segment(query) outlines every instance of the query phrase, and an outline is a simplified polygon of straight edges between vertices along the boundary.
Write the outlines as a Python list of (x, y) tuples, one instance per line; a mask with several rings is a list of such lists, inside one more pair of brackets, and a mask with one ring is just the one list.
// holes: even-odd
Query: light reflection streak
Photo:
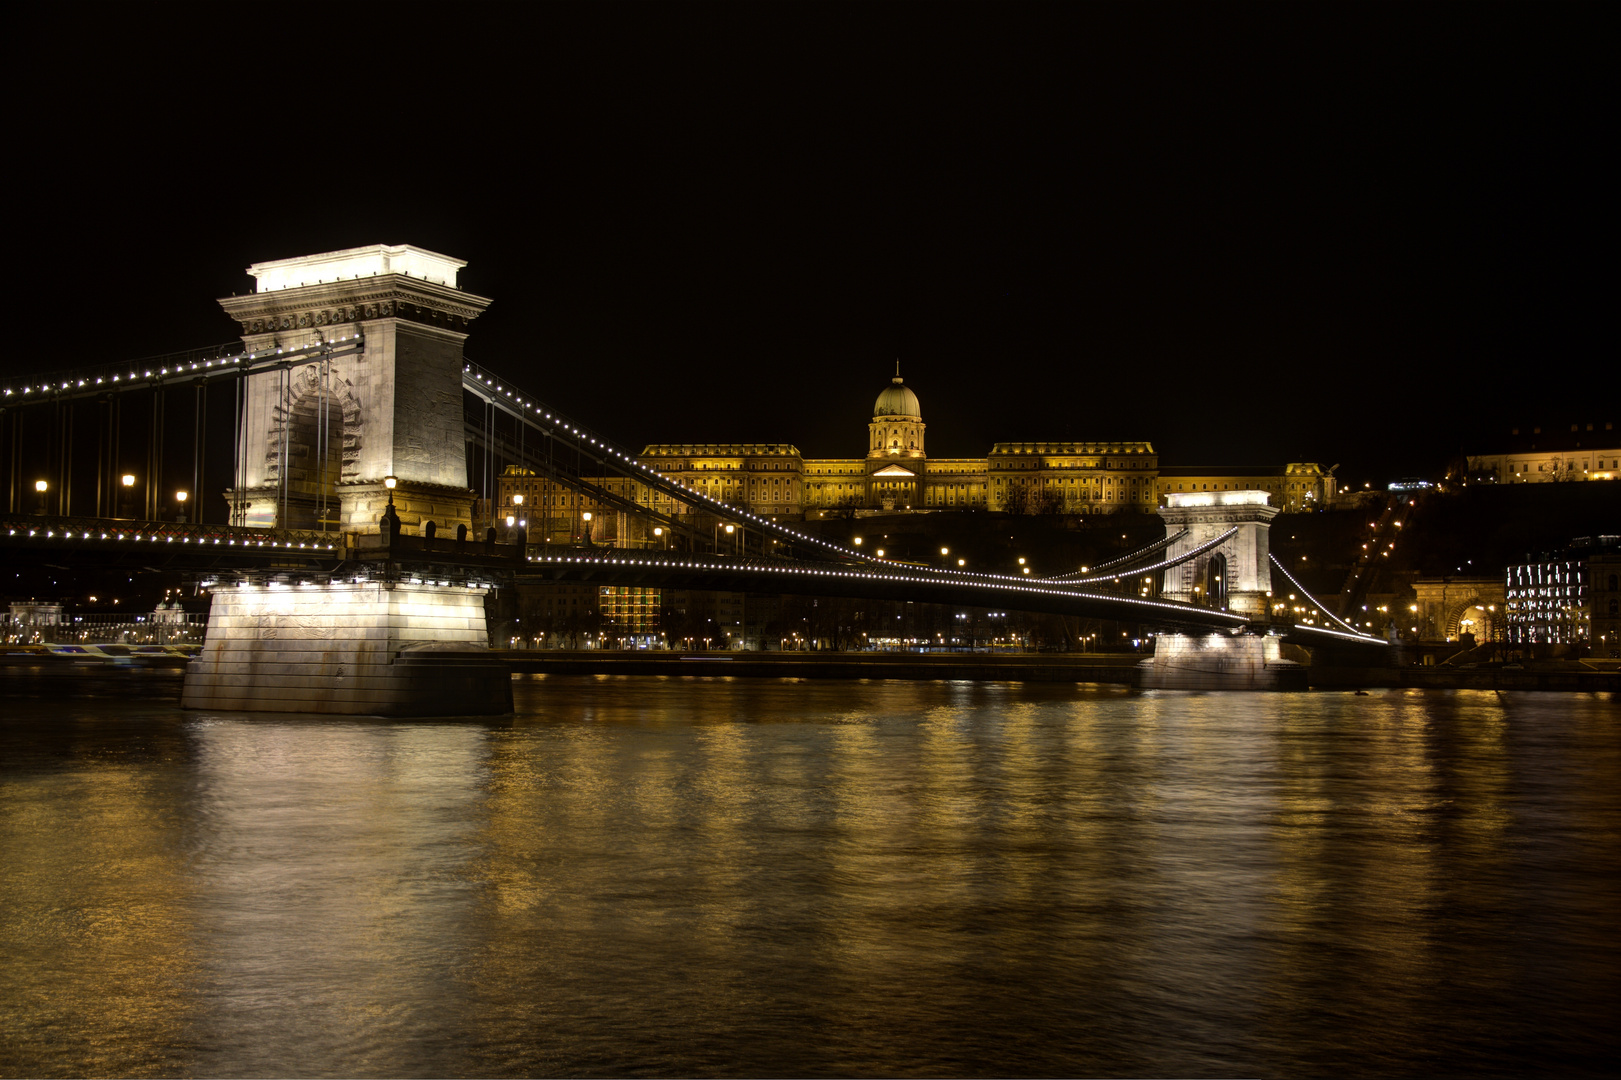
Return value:
[(539, 678), (521, 682), (512, 721), (410, 725), (163, 716), (131, 723), (39, 720), (32, 741), (0, 726), (0, 827), (12, 870), (0, 880), (0, 917), (13, 950), (5, 1017), (15, 1071), (234, 1075), (254, 1072), (1157, 1073), (1481, 1071), (1602, 1060), (1610, 968), (1592, 942), (1614, 941), (1618, 740), (1603, 701), (1480, 694), (1273, 695), (1156, 693), (1056, 685)]

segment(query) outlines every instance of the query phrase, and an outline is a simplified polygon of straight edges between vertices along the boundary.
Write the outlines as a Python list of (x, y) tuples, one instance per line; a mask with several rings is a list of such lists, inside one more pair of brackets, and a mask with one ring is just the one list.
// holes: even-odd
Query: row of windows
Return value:
[[(1536, 462), (1536, 472), (1559, 472), (1559, 463), (1556, 461)], [(1509, 468), (1517, 474), (1530, 471), (1531, 462), (1511, 462)], [(1580, 460), (1580, 466), (1584, 471), (1588, 471), (1592, 468), (1602, 469), (1606, 467), (1603, 459), (1598, 459), (1595, 465), (1588, 460)], [(1578, 463), (1576, 459), (1572, 459), (1565, 462), (1565, 471), (1574, 472)], [(1621, 459), (1610, 459), (1609, 469), (1616, 469), (1621, 468)]]

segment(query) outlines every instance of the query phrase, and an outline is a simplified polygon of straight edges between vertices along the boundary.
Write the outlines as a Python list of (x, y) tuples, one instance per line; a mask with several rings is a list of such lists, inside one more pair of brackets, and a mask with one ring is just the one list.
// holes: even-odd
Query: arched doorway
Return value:
[(310, 364), (289, 381), (284, 402), (269, 438), (267, 479), (278, 491), (277, 524), (283, 528), (307, 529), (336, 528), (341, 522), (339, 485), (355, 481), (360, 438), (361, 412), (348, 381), (327, 374), (324, 380), (320, 364)]
[(1475, 641), (1481, 643), (1495, 640), (1498, 635), (1498, 613), (1494, 604), (1490, 605), (1478, 597), (1472, 597), (1449, 612), (1443, 631), (1444, 636), (1449, 640), (1462, 640), (1465, 634), (1473, 635)]

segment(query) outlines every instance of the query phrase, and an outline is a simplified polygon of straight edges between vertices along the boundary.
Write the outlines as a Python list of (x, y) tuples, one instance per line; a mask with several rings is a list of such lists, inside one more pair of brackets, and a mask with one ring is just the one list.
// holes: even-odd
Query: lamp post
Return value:
[(118, 516), (123, 517), (124, 502), (127, 501), (129, 494), (135, 483), (136, 479), (134, 475), (126, 473), (121, 475), (121, 485), (124, 495), (120, 501)]
[(589, 511), (583, 511), (582, 516), (584, 524), (584, 537), (586, 546), (591, 546), (591, 525), (593, 514)]
[[(723, 527), (725, 532), (730, 538), (734, 534), (736, 527), (732, 524), (728, 524)], [(736, 550), (734, 547), (734, 555), (736, 554)]]
[(178, 519), (178, 523), (185, 523), (187, 519), (186, 516), (186, 503), (189, 496), (188, 492), (184, 490), (177, 490), (176, 497), (179, 508)]
[(668, 542), (665, 531), (662, 527), (655, 527), (653, 531), (654, 537), (656, 542), (660, 542), (663, 549), (668, 551)]
[(47, 511), (46, 503), (46, 495), (48, 488), (48, 482), (42, 479), (35, 482), (35, 489), (39, 496), (39, 508), (38, 513), (43, 516)]
[(392, 544), (399, 531), (399, 522), (394, 501), (394, 490), (399, 482), (394, 475), (387, 475), (383, 480), (387, 493), (387, 506), (381, 523), (388, 543)]

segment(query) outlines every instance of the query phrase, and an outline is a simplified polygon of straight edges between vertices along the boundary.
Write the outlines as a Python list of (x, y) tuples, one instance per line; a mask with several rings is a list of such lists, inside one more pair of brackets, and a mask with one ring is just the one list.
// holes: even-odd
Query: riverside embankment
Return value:
[[(1140, 653), (945, 654), (801, 652), (771, 653), (510, 650), (497, 652), (519, 673), (758, 677), (767, 678), (958, 680), (1137, 684), (1138, 664), (1147, 657)], [(1308, 679), (1313, 689), (1405, 688), (1621, 692), (1621, 675), (1613, 665), (1601, 667), (1602, 662), (1550, 661), (1532, 662), (1517, 668), (1497, 665), (1472, 667), (1410, 665), (1375, 667), (1310, 665)]]

